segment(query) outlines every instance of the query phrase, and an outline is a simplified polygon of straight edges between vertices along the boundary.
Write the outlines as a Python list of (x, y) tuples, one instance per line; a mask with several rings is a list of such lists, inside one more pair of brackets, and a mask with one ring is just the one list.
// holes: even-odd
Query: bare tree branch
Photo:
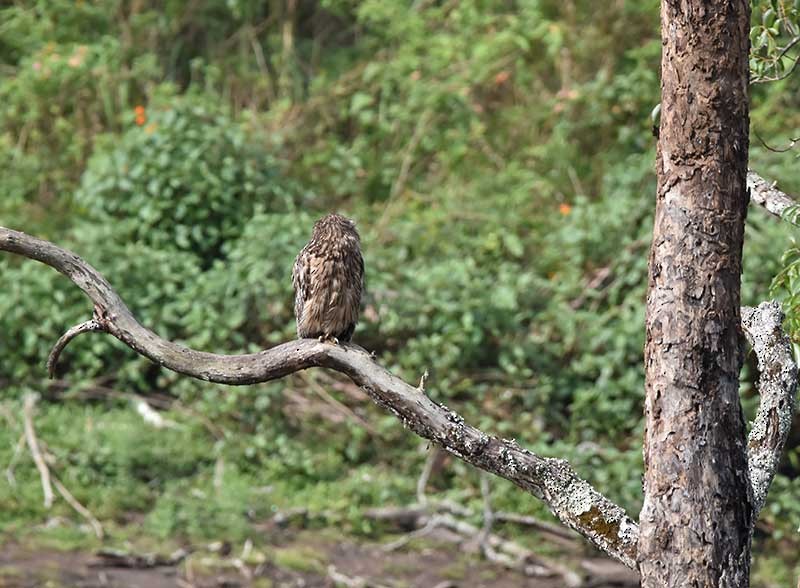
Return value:
[(102, 525), (90, 511), (78, 501), (66, 487), (61, 483), (57, 477), (53, 477), (53, 483), (58, 491), (69, 505), (77, 512), (84, 517), (92, 528), (95, 534), (98, 539), (103, 539), (104, 535), (104, 531)]
[(465, 423), (460, 415), (429, 399), (419, 388), (406, 383), (375, 363), (368, 352), (355, 345), (334, 345), (310, 339), (289, 342), (258, 353), (243, 355), (224, 355), (196, 351), (163, 339), (138, 323), (124, 303), (100, 273), (76, 255), (49, 242), (0, 226), (0, 249), (39, 261), (59, 271), (81, 288), (94, 305), (94, 320), (100, 328), (159, 365), (189, 376), (218, 383), (241, 385), (273, 380), (310, 367), (327, 367), (347, 375), (378, 404), (393, 413), (411, 430), (478, 468), (507, 479), (542, 500), (564, 524), (580, 533), (598, 548), (630, 567), (635, 568), (638, 528), (622, 508), (608, 500), (578, 475), (565, 460), (542, 457), (522, 448), (514, 441), (491, 436)]
[(791, 344), (782, 329), (783, 314), (777, 301), (762, 302), (757, 308), (743, 307), (741, 311), (743, 330), (757, 357), (759, 373), (758, 388), (761, 398), (759, 409), (748, 438), (748, 462), (753, 495), (754, 524), (765, 501), (768, 490), (776, 472), (794, 415), (798, 372), (793, 358)]
[(786, 209), (797, 204), (794, 199), (776, 187), (776, 182), (770, 182), (752, 170), (747, 173), (747, 186), (750, 191), (751, 199), (773, 214), (780, 217)]

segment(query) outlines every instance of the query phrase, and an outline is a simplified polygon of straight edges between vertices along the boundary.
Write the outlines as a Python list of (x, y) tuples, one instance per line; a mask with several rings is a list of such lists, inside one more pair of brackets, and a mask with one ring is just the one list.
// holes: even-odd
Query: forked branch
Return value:
[(105, 330), (99, 321), (95, 319), (91, 319), (72, 327), (57, 340), (48, 357), (46, 365), (49, 376), (52, 380), (55, 376), (56, 366), (61, 353), (71, 340), (79, 335), (86, 332), (96, 332)]

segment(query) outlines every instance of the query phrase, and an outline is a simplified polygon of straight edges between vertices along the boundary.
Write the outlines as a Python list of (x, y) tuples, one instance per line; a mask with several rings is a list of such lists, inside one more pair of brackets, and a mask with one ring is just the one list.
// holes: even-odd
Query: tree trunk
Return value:
[(662, 0), (662, 109), (657, 158), (658, 187), (647, 302), (645, 361), (646, 366), (645, 497), (640, 519), (639, 564), (644, 587), (740, 587), (749, 585), (751, 500), (746, 455), (745, 427), (738, 395), (738, 380), (742, 359), (742, 336), (739, 325), (741, 255), (748, 194), (746, 188), (748, 145), (748, 42), (750, 11), (748, 0)]

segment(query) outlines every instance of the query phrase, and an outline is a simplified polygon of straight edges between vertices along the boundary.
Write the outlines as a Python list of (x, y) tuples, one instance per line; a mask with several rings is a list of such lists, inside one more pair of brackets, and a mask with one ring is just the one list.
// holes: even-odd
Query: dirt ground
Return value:
[[(390, 551), (377, 544), (367, 544), (303, 534), (271, 551), (262, 549), (260, 557), (197, 551), (178, 565), (135, 569), (111, 565), (94, 554), (35, 549), (12, 543), (4, 545), (0, 554), (0, 588), (294, 588), (332, 588), (340, 586), (351, 588), (559, 588), (565, 586), (562, 576), (530, 577), (484, 560), (478, 555), (461, 553), (452, 544), (435, 540)], [(564, 559), (558, 561), (581, 573), (587, 587), (637, 586), (636, 577), (622, 566), (604, 559)]]

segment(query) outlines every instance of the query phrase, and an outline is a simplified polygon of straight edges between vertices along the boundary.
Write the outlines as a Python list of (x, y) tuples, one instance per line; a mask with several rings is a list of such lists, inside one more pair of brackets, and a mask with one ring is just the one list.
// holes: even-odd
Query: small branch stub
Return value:
[(752, 200), (762, 206), (768, 211), (776, 216), (781, 217), (788, 208), (797, 204), (791, 197), (777, 188), (775, 182), (770, 182), (753, 171), (749, 171), (747, 175), (747, 184)]
[(417, 389), (420, 393), (425, 393), (425, 387), (429, 374), (428, 370), (426, 369), (423, 373), (418, 384)]
[(50, 379), (55, 378), (58, 359), (66, 346), (75, 338), (83, 333), (104, 331), (102, 324), (95, 318), (94, 318), (71, 328), (60, 337), (49, 354), (46, 365)]

